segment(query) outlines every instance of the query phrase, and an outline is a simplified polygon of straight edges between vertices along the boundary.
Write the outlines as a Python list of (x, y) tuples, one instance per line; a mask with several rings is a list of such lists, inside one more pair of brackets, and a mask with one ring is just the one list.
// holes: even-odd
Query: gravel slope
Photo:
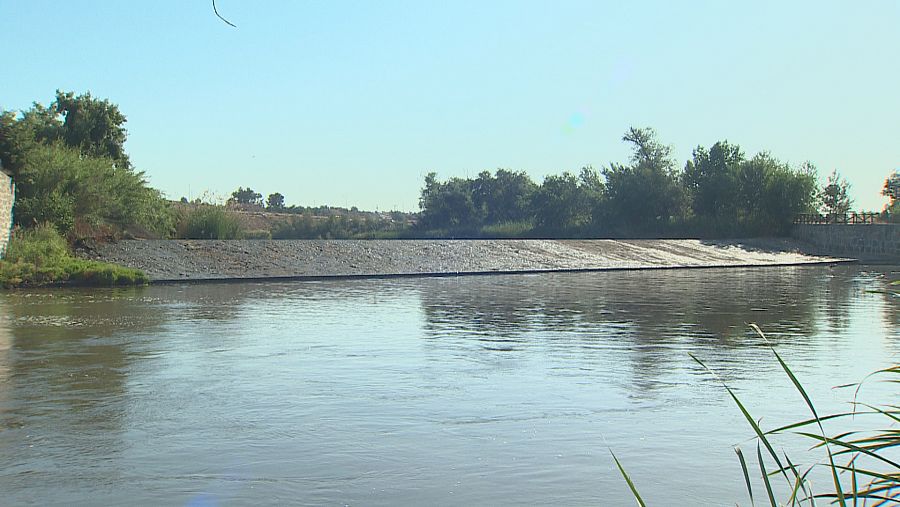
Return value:
[(78, 256), (111, 262), (144, 270), (153, 281), (248, 279), (288, 277), (372, 276), (568, 270), (586, 270), (800, 264), (838, 261), (831, 258), (806, 255), (799, 252), (796, 244), (786, 240), (720, 241), (683, 240), (242, 240), (230, 241), (208, 240), (127, 240), (114, 243), (91, 245), (81, 250)]

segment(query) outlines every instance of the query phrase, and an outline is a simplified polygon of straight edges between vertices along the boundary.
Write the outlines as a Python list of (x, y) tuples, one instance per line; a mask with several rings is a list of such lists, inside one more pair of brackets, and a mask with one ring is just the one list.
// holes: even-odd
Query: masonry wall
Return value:
[(14, 182), (10, 176), (0, 171), (0, 257), (4, 256), (12, 228), (13, 210), (15, 190)]
[(839, 225), (835, 224), (819, 225), (804, 224), (795, 226), (793, 237), (810, 245), (814, 253), (835, 256), (850, 257), (868, 261), (876, 261), (900, 263), (900, 224), (877, 224)]

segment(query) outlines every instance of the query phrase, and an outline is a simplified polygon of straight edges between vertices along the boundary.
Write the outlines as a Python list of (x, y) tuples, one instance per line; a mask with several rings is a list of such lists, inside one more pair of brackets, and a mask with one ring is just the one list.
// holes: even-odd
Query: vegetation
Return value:
[(401, 237), (405, 231), (403, 224), (379, 217), (372, 214), (356, 215), (352, 214), (321, 217), (306, 213), (290, 219), (291, 220), (276, 227), (272, 232), (272, 238), (277, 239), (393, 239)]
[(889, 198), (889, 203), (886, 207), (883, 213), (884, 218), (888, 221), (896, 223), (900, 223), (900, 173), (894, 171), (886, 180), (881, 194)]
[(36, 286), (66, 283), (86, 285), (106, 286), (148, 284), (148, 277), (141, 271), (106, 263), (75, 258), (71, 255), (67, 241), (51, 224), (42, 224), (30, 229), (18, 229), (10, 239), (4, 259), (0, 261), (0, 284), (5, 288), (25, 286)]
[(796, 213), (814, 211), (819, 196), (815, 169), (807, 164), (795, 170), (764, 152), (748, 159), (738, 146), (722, 141), (709, 148), (697, 147), (682, 171), (678, 170), (669, 148), (658, 141), (652, 128), (630, 128), (622, 138), (634, 149), (628, 164), (613, 163), (599, 171), (587, 166), (576, 175), (568, 172), (546, 177), (539, 186), (524, 173), (500, 169), (493, 176), (485, 171), (475, 179), (452, 178), (444, 182), (438, 181), (434, 173), (427, 174), (420, 198), (421, 217), (419, 231), (439, 230), (455, 236), (484, 237), (504, 223), (529, 224), (522, 236), (561, 237), (674, 236), (695, 235), (718, 236), (753, 235), (782, 235), (787, 234)]
[(79, 224), (84, 228), (108, 226), (120, 231), (137, 231), (144, 235), (166, 237), (171, 234), (174, 222), (168, 205), (159, 191), (148, 186), (143, 172), (134, 171), (124, 150), (126, 132), (124, 128), (125, 118), (114, 104), (93, 98), (89, 93), (77, 96), (58, 91), (54, 102), (48, 107), (35, 103), (32, 108), (19, 114), (11, 111), (0, 112), (0, 164), (14, 175), (17, 187), (15, 222), (22, 227), (31, 227), (48, 221), (64, 234)]
[[(900, 445), (900, 433), (895, 426), (900, 420), (900, 407), (894, 405), (878, 406), (856, 401), (855, 395), (851, 411), (825, 415), (819, 415), (806, 390), (776, 350), (771, 348), (776, 359), (808, 407), (811, 417), (795, 423), (764, 431), (730, 387), (723, 382), (723, 386), (740, 410), (756, 435), (757, 445), (757, 463), (768, 503), (774, 507), (780, 504), (776, 501), (772, 480), (781, 480), (785, 482), (789, 496), (781, 505), (816, 505), (816, 500), (826, 499), (843, 507), (872, 501), (874, 505), (900, 504), (900, 465), (891, 453)], [(825, 460), (807, 465), (795, 464), (788, 455), (775, 450), (775, 437), (783, 434), (792, 434), (810, 441), (814, 448), (824, 450)], [(852, 419), (856, 425), (864, 420), (871, 422), (869, 431), (847, 431), (836, 434), (826, 432), (823, 421), (848, 421)], [(830, 477), (831, 487), (825, 492), (815, 492), (810, 477), (815, 469), (825, 470)], [(753, 482), (742, 449), (735, 447), (742, 469), (745, 483), (752, 503), (754, 498)], [(887, 376), (886, 382), (900, 383), (900, 364), (873, 373), (869, 377)], [(634, 483), (614, 454), (614, 460), (639, 505), (645, 505)], [(692, 356), (709, 374), (716, 374), (701, 361)], [(768, 343), (765, 336), (756, 325), (750, 326)], [(862, 384), (855, 384), (857, 395)]]
[(820, 198), (822, 203), (824, 213), (828, 215), (844, 215), (850, 211), (853, 203), (849, 196), (849, 183), (836, 172), (838, 171), (833, 171), (829, 177), (820, 194)]
[(218, 239), (223, 240), (244, 238), (244, 231), (240, 222), (234, 214), (219, 206), (201, 204), (201, 205), (182, 211), (177, 228), (177, 237), (185, 239)]

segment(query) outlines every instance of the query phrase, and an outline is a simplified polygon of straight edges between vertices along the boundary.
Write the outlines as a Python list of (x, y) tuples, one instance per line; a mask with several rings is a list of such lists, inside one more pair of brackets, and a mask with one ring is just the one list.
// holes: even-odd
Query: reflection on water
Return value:
[(758, 323), (807, 384), (822, 388), (814, 395), (823, 408), (839, 409), (847, 398), (826, 388), (858, 379), (898, 358), (900, 302), (870, 290), (884, 288), (889, 271), (866, 271), (856, 267), (809, 267), (742, 270), (701, 270), (428, 279), (149, 287), (129, 290), (11, 292), (0, 296), (0, 489), (11, 503), (115, 504), (124, 502), (205, 505), (231, 502), (261, 504), (622, 504), (631, 500), (607, 453), (612, 447), (636, 478), (650, 478), (643, 494), (656, 504), (745, 502), (739, 466), (730, 447), (750, 437), (738, 412), (688, 354), (700, 356), (728, 381), (769, 424), (796, 419), (803, 408), (760, 339), (745, 324)]

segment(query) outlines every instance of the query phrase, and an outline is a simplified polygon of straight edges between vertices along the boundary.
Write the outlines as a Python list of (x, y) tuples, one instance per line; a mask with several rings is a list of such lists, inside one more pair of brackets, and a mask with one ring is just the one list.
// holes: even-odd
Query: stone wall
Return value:
[(15, 190), (15, 186), (11, 177), (4, 172), (0, 172), (0, 257), (4, 256), (12, 228), (13, 210)]
[(900, 224), (836, 225), (838, 224), (818, 225), (805, 224), (794, 226), (793, 237), (811, 246), (813, 253), (835, 256), (851, 257), (866, 261), (875, 261), (900, 263)]

